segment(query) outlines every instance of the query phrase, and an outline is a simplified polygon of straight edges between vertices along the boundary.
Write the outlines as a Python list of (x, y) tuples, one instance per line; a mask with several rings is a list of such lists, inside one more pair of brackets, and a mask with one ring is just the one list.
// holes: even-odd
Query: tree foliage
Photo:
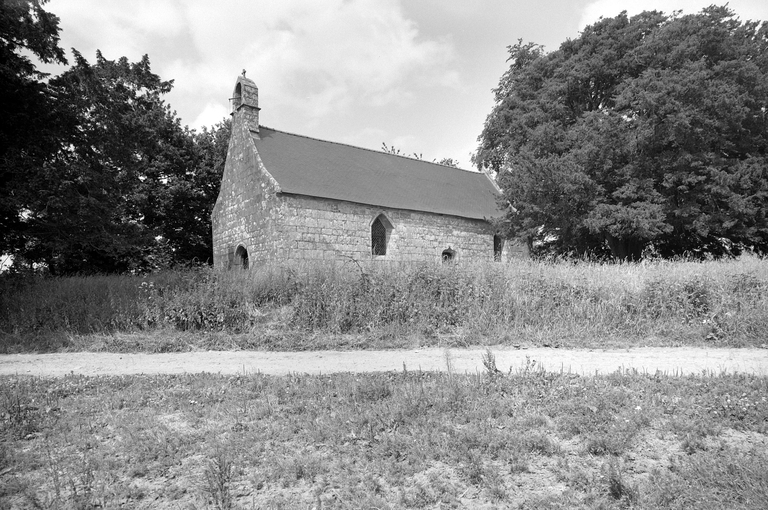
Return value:
[(17, 190), (26, 182), (27, 174), (59, 146), (56, 134), (60, 126), (60, 120), (55, 113), (53, 93), (43, 80), (45, 75), (37, 70), (29, 55), (47, 63), (67, 63), (64, 52), (59, 46), (59, 19), (42, 8), (44, 1), (7, 0), (0, 5), (0, 120), (0, 218), (0, 252), (9, 253), (24, 243), (21, 233), (23, 229), (21, 212), (25, 206)]
[(498, 179), (507, 199), (517, 210), (506, 218), (507, 235), (549, 242), (556, 251), (598, 254), (606, 251), (621, 259), (636, 259), (650, 246), (664, 256), (707, 253), (720, 255), (747, 247), (766, 252), (768, 243), (768, 23), (740, 22), (727, 7), (708, 7), (698, 14), (667, 16), (654, 10), (630, 18), (624, 13), (586, 27), (578, 39), (565, 41), (555, 52), (545, 53), (540, 46), (520, 41), (509, 48), (511, 66), (495, 91), (496, 105), (486, 121), (474, 163), (499, 172)]
[(123, 57), (112, 62), (98, 52), (93, 65), (74, 49), (74, 65), (63, 73), (45, 82), (29, 60), (19, 54), (21, 48), (31, 51), (42, 60), (66, 61), (58, 45), (58, 18), (44, 11), (37, 0), (3, 3), (1, 7), (3, 54), (13, 67), (0, 67), (9, 77), (1, 86), (13, 99), (12, 104), (2, 103), (12, 122), (3, 124), (2, 183), (2, 242), (0, 252), (12, 254), (17, 262), (41, 263), (54, 274), (142, 270), (189, 262), (206, 263), (212, 259), (210, 215), (218, 190), (229, 137), (229, 123), (223, 123), (199, 133), (184, 128), (163, 97), (173, 85), (152, 72), (148, 55), (133, 64)]

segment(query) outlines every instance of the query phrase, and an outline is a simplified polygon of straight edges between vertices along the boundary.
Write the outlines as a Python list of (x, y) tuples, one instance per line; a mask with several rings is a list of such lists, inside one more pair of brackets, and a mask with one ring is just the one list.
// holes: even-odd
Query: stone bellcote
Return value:
[(238, 77), (231, 101), (233, 117), (240, 116), (248, 125), (250, 131), (258, 135), (259, 131), (259, 113), (260, 109), (258, 105), (258, 89), (254, 82), (245, 77), (245, 71), (243, 75)]

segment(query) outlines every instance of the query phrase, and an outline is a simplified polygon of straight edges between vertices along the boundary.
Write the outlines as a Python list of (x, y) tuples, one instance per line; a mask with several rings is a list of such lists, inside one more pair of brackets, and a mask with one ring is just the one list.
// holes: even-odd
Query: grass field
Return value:
[[(320, 509), (325, 508), (518, 508), (522, 509), (621, 508), (765, 508), (768, 494), (768, 379), (745, 375), (705, 374), (686, 376), (625, 372), (589, 377), (542, 371), (535, 360), (507, 373), (487, 351), (482, 375), (455, 374), (446, 353), (446, 373), (403, 371), (382, 374), (272, 377), (256, 374), (36, 378), (0, 377), (0, 508)], [(62, 351), (163, 352), (205, 349), (345, 349), (516, 344), (575, 347), (699, 345), (713, 347), (756, 346), (768, 339), (768, 267), (763, 259), (744, 257), (728, 262), (658, 262), (624, 265), (519, 262), (473, 266), (320, 264), (270, 267), (244, 273), (221, 273), (206, 269), (162, 272), (150, 275), (53, 278), (0, 277), (0, 353)]]
[(732, 347), (761, 345), (768, 336), (768, 262), (753, 256), (744, 256), (737, 260), (698, 262), (648, 262), (640, 264), (549, 263), (529, 261), (467, 266), (338, 263), (271, 266), (244, 272), (217, 272), (209, 269), (168, 271), (147, 275), (100, 276), (57, 278), (0, 278), (0, 353), (90, 350), (163, 352), (196, 349), (257, 349), (278, 350), (386, 348), (398, 347), (518, 344), (593, 347), (645, 345), (697, 345)]
[(763, 509), (768, 497), (768, 380), (749, 376), (713, 374), (683, 377), (626, 372), (590, 377), (540, 371), (534, 361), (509, 373), (499, 371), (490, 350), (483, 359), (487, 371), (476, 375), (405, 371), (387, 374), (271, 377), (255, 374), (224, 377), (215, 375), (35, 378), (7, 376), (0, 381), (0, 508), (213, 508), (316, 509), (475, 508), (567, 509), (576, 508), (718, 508)]

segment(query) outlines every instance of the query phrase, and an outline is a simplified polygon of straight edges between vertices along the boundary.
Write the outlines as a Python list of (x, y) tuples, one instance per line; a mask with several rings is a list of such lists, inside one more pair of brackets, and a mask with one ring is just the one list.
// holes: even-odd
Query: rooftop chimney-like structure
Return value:
[(259, 113), (260, 109), (258, 105), (258, 89), (253, 81), (245, 77), (245, 71), (243, 75), (238, 77), (232, 98), (230, 100), (232, 108), (232, 116), (240, 115), (243, 116), (248, 125), (250, 131), (257, 135), (259, 132)]

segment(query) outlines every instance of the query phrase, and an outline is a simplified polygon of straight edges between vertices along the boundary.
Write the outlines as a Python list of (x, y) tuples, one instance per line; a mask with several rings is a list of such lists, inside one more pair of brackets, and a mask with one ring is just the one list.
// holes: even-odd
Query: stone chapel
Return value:
[(214, 266), (221, 269), (248, 268), (267, 263), (294, 260), (356, 260), (464, 262), (503, 260), (523, 253), (521, 246), (504, 242), (487, 220), (504, 214), (497, 206), (499, 190), (493, 180), (484, 173), (464, 170), (410, 158), (279, 131), (259, 124), (258, 89), (252, 80), (240, 75), (237, 80), (232, 99), (232, 130), (220, 191), (212, 215)]

